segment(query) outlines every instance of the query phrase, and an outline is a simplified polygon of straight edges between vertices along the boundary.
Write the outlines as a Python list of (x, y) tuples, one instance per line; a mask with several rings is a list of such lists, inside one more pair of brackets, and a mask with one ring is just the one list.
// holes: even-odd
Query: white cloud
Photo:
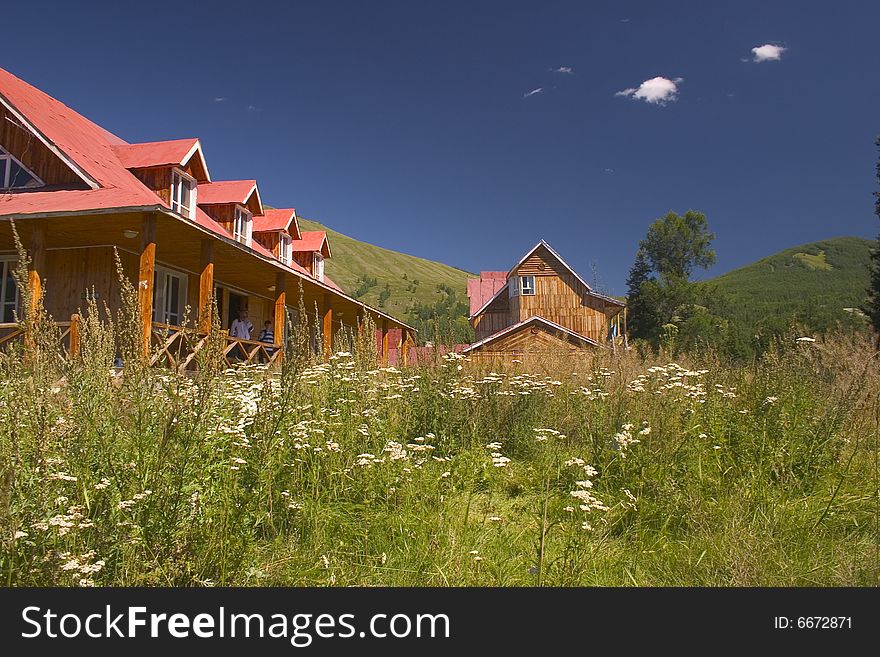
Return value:
[(523, 95), (523, 98), (527, 98), (534, 95), (539, 94), (543, 92), (543, 88), (539, 87), (532, 90), (528, 92)]
[(565, 74), (569, 74), (573, 73), (573, 69), (571, 67), (567, 66), (558, 66), (560, 67), (554, 69), (550, 69), (552, 72)]
[(637, 88), (630, 88), (617, 92), (614, 96), (620, 96), (631, 97), (638, 100), (642, 100), (648, 103), (662, 105), (677, 100), (678, 90), (678, 85), (683, 82), (683, 78), (670, 79), (660, 76), (642, 82)]
[(227, 99), (224, 97), (215, 97), (214, 100), (216, 102), (223, 102)]
[(751, 51), (753, 54), (753, 61), (759, 63), (769, 61), (778, 61), (781, 59), (782, 55), (787, 49), (785, 47), (771, 44), (765, 44), (760, 46), (752, 48)]

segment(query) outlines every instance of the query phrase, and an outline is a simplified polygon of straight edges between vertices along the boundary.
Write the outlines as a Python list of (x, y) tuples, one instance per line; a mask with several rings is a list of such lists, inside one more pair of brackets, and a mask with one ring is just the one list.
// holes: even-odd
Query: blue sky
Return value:
[(257, 178), (266, 203), (288, 207), (359, 239), (471, 270), (508, 268), (540, 238), (547, 240), (590, 281), (595, 265), (602, 289), (620, 294), (638, 243), (649, 223), (669, 210), (703, 210), (717, 236), (718, 264), (704, 276), (729, 270), (789, 246), (840, 235), (873, 236), (879, 229), (873, 209), (875, 138), (880, 132), (880, 3), (872, 2), (432, 2), (241, 2), (172, 4), (160, 11), (151, 3), (41, 3), (38, 17), (26, 2), (3, 8), (5, 23), (36, 28), (5, 30), (2, 65), (130, 142), (200, 136), (214, 179)]

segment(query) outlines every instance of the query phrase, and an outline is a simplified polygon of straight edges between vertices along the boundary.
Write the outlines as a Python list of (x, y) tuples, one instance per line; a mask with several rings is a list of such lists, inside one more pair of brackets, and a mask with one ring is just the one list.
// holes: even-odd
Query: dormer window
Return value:
[(5, 150), (0, 147), (0, 189), (4, 190), (21, 189), (31, 189), (41, 187), (44, 185), (43, 181)]
[(252, 213), (242, 206), (236, 205), (235, 210), (233, 226), (233, 238), (246, 245), (250, 245), (252, 234)]
[(520, 293), (524, 296), (530, 296), (536, 294), (535, 289), (535, 276), (520, 276), (519, 278), (520, 286)]
[(291, 236), (285, 233), (281, 233), (279, 247), (279, 258), (281, 262), (287, 265), (290, 265), (292, 260), (292, 240)]
[(197, 183), (195, 179), (178, 169), (174, 169), (172, 173), (171, 200), (171, 207), (173, 211), (186, 218), (193, 219), (195, 215), (197, 188)]
[(519, 280), (516, 276), (509, 279), (508, 287), (509, 297), (515, 297), (519, 295)]
[(323, 282), (324, 278), (324, 257), (319, 253), (315, 252), (313, 255), (313, 276), (318, 280)]

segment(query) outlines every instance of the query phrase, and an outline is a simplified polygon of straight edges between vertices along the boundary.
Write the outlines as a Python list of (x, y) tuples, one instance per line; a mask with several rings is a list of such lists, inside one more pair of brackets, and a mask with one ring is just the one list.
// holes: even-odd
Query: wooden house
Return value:
[[(300, 232), (295, 211), (264, 206), (255, 180), (213, 181), (198, 138), (130, 144), (8, 72), (0, 70), (0, 304), (0, 346), (20, 336), (21, 328), (13, 319), (21, 314), (19, 292), (12, 274), (17, 258), (13, 235), (13, 224), (29, 254), (29, 281), (71, 341), (75, 341), (77, 319), (91, 297), (115, 310), (121, 302), (114, 252), (118, 253), (124, 273), (137, 289), (145, 350), (186, 367), (212, 324), (212, 304), (216, 300), (222, 330), (226, 331), (241, 309), (247, 311), (254, 330), (250, 340), (226, 335), (228, 356), (250, 361), (259, 356), (275, 360), (283, 355), (283, 339), (288, 320), (300, 321), (296, 310), (302, 303), (311, 318), (318, 314), (323, 343), (315, 347), (329, 354), (335, 335), (344, 328), (349, 336), (369, 316), (383, 334), (387, 352), (389, 328), (400, 329), (403, 342), (411, 340), (413, 328), (345, 293), (324, 273), (323, 262), (332, 255), (326, 233)], [(271, 350), (256, 340), (266, 320), (274, 327), (275, 345)]]
[(581, 349), (615, 345), (626, 329), (620, 325), (625, 304), (617, 299), (596, 292), (542, 239), (508, 272), (482, 272), (480, 278), (467, 281), (471, 310), (470, 320), (476, 334), (476, 341), (464, 350), (468, 355), (484, 357), (505, 357), (543, 354), (549, 351), (575, 353)]

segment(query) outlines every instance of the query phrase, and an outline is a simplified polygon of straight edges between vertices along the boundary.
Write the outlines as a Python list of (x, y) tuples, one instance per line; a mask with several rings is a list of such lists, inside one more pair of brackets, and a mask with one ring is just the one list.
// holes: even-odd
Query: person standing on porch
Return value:
[(230, 336), (234, 338), (249, 340), (253, 329), (253, 325), (248, 318), (248, 313), (246, 309), (241, 309), (238, 314), (238, 318), (233, 321), (230, 327)]

